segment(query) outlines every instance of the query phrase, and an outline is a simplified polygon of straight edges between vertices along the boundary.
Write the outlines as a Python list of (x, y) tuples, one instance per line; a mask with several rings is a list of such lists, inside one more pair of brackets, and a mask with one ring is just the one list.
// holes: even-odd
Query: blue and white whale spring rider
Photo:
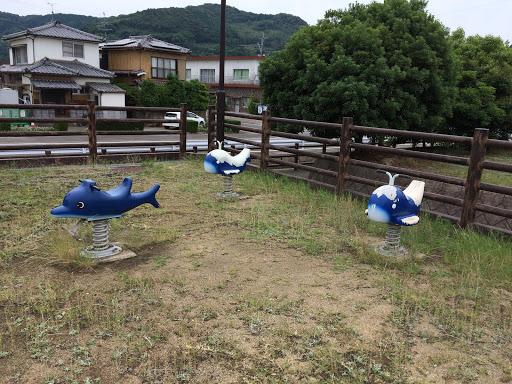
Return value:
[(219, 144), (219, 149), (215, 149), (208, 153), (204, 161), (204, 168), (207, 173), (219, 174), (223, 175), (223, 191), (220, 195), (223, 197), (239, 196), (232, 189), (232, 176), (243, 172), (247, 163), (251, 161), (250, 154), (250, 149), (244, 148), (237, 156), (232, 156), (226, 151), (220, 148), (220, 142)]
[(404, 191), (394, 185), (394, 182), (397, 177), (410, 177), (406, 175), (397, 174), (393, 176), (388, 172), (378, 170), (379, 173), (386, 173), (389, 177), (389, 184), (377, 188), (371, 195), (369, 200), (368, 207), (365, 212), (371, 220), (388, 224), (388, 230), (386, 236), (386, 242), (380, 253), (388, 255), (406, 252), (399, 246), (401, 229), (402, 226), (411, 226), (419, 223), (419, 219), (418, 215), (423, 197), (425, 183), (414, 179)]
[(119, 217), (124, 213), (143, 204), (148, 203), (157, 208), (160, 206), (156, 199), (156, 193), (160, 187), (157, 183), (150, 190), (140, 193), (131, 193), (132, 182), (132, 178), (126, 177), (118, 187), (108, 191), (102, 191), (98, 186), (95, 181), (87, 179), (80, 180), (81, 184), (66, 194), (62, 205), (51, 210), (51, 215), (55, 217), (62, 217), (77, 218), (79, 220), (69, 232), (76, 238), (80, 240), (76, 233), (81, 226), (87, 221), (92, 222), (93, 236), (93, 246), (92, 250), (87, 252), (91, 257), (99, 258), (114, 255), (122, 251), (120, 247), (109, 244), (108, 237), (108, 220), (112, 218)]

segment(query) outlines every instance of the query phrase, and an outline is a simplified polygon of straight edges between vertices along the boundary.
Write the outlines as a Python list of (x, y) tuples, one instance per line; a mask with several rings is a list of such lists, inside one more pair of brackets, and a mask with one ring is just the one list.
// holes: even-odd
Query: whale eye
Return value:
[(81, 209), (84, 208), (85, 204), (82, 202), (78, 202), (76, 206)]

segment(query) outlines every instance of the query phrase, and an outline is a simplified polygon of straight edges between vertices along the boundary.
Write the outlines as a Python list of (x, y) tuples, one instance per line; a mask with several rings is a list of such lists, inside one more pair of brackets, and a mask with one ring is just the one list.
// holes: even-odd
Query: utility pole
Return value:
[(224, 124), (225, 102), (224, 77), (225, 65), (225, 26), (226, 22), (225, 18), (226, 10), (226, 0), (221, 0), (221, 17), (220, 40), (220, 61), (219, 84), (219, 88), (217, 92), (217, 135), (216, 139), (219, 144), (221, 149), (224, 141)]
[(263, 31), (263, 34), (261, 38), (260, 43), (259, 41), (257, 45), (259, 49), (259, 52), (260, 50), (259, 56), (264, 56), (263, 53), (264, 44), (265, 36)]

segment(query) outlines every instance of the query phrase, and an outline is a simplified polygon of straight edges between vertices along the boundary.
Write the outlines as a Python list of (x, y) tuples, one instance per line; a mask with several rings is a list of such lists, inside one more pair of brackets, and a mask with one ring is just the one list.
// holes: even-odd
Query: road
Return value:
[[(124, 142), (149, 142), (156, 143), (160, 142), (179, 141), (179, 135), (169, 135), (167, 130), (161, 127), (147, 127), (144, 131), (154, 132), (154, 134), (144, 135), (98, 135), (98, 146), (107, 149), (108, 153), (146, 153), (150, 150), (150, 146), (118, 147), (109, 147), (109, 144)], [(20, 137), (2, 137), (1, 143), (9, 145), (36, 144), (54, 144), (61, 147), (66, 144), (83, 144), (87, 146), (89, 138), (85, 135), (77, 135), (75, 136), (42, 136)], [(191, 151), (196, 147), (199, 152), (205, 152), (208, 148), (208, 137), (206, 133), (199, 133), (195, 134), (187, 134), (187, 151)], [(0, 150), (0, 158), (31, 156), (45, 156), (45, 149), (36, 149), (34, 150)], [(87, 154), (88, 148), (56, 148), (51, 150), (52, 155)], [(296, 143), (299, 143), (300, 148), (314, 144), (298, 140), (279, 138), (271, 138), (271, 144), (278, 145), (292, 146)], [(238, 137), (259, 143), (261, 142), (261, 135), (256, 133), (248, 132), (244, 132), (236, 133), (226, 132), (226, 136), (231, 136)], [(241, 119), (244, 126), (255, 128), (261, 128), (261, 122), (247, 119)], [(178, 145), (156, 146), (155, 149), (157, 152), (173, 150), (174, 151), (180, 150)], [(225, 140), (225, 146), (230, 148), (233, 144), (237, 148), (244, 148), (246, 145), (229, 140)], [(70, 126), (69, 131), (82, 132), (87, 129), (82, 127)]]

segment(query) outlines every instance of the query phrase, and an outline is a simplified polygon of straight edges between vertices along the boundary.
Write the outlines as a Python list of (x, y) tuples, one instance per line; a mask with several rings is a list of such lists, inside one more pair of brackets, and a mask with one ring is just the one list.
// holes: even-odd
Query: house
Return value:
[[(259, 85), (259, 65), (261, 61), (267, 59), (263, 56), (227, 56), (225, 59), (224, 87), (226, 95), (226, 110), (238, 112), (246, 112), (251, 98), (255, 96), (259, 100), (261, 99), (262, 91)], [(188, 57), (186, 63), (186, 77), (187, 81), (197, 79), (208, 86), (212, 100), (215, 100), (215, 94), (218, 90), (219, 84), (219, 73), (220, 57)]]
[[(86, 104), (88, 100), (95, 100), (99, 106), (125, 106), (125, 92), (120, 88), (110, 83), (115, 73), (104, 70), (99, 67), (99, 44), (103, 41), (101, 37), (78, 30), (55, 21), (42, 26), (3, 36), (2, 40), (9, 42), (10, 65), (0, 66), (1, 86), (18, 90), (19, 98), (26, 103), (41, 104)], [(70, 111), (64, 110), (59, 113), (69, 115)]]
[(155, 38), (150, 35), (144, 35), (142, 36), (131, 36), (125, 39), (109, 42), (101, 45), (101, 68), (114, 72), (120, 81), (129, 85), (138, 85), (145, 80), (152, 80), (158, 83), (166, 83), (168, 73), (172, 73), (185, 82), (185, 64), (186, 56), (191, 50)]

